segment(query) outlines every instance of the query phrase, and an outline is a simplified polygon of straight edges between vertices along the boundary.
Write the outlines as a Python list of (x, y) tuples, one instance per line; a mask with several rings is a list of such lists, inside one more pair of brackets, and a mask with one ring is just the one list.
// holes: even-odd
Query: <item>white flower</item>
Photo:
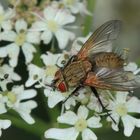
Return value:
[(12, 26), (10, 19), (14, 17), (15, 13), (15, 10), (10, 8), (9, 8), (6, 10), (5, 11), (3, 7), (0, 3), (0, 31), (2, 27), (4, 30), (9, 30), (13, 27)]
[(10, 128), (11, 122), (10, 120), (2, 120), (0, 119), (0, 137), (2, 134), (2, 130), (1, 129), (5, 129), (4, 130), (8, 128), (9, 126)]
[(57, 104), (65, 99), (65, 95), (64, 97), (62, 93), (58, 91), (54, 91), (50, 89), (45, 89), (44, 92), (45, 96), (48, 97), (48, 105), (51, 109), (52, 108)]
[[(117, 131), (119, 130), (118, 125), (121, 118), (124, 128), (124, 135), (127, 136), (131, 136), (133, 131), (135, 127), (139, 127), (140, 129), (140, 119), (135, 118), (132, 116), (128, 114), (131, 113), (140, 113), (140, 100), (139, 100), (135, 97), (129, 97), (127, 92), (117, 92), (116, 95), (116, 99), (114, 101), (110, 100), (110, 103), (108, 107), (106, 108), (112, 111), (110, 113), (114, 120), (115, 120), (116, 124), (113, 122), (112, 123), (112, 128), (116, 131)], [(108, 117), (108, 121), (112, 121), (110, 118), (111, 117)]]
[(69, 54), (66, 52), (55, 54), (50, 53), (52, 52), (48, 52), (45, 54), (41, 55), (41, 59), (42, 59), (44, 64), (47, 66), (58, 65), (56, 66), (63, 67), (64, 66), (63, 61), (65, 60), (66, 62), (69, 57)]
[(70, 91), (63, 93), (59, 91), (55, 90), (54, 92), (52, 89), (45, 89), (44, 92), (45, 96), (48, 97), (48, 106), (51, 108), (55, 107), (56, 105), (62, 101), (65, 101), (65, 99), (69, 98), (68, 99), (64, 104), (64, 106), (66, 109), (70, 109), (71, 106), (75, 106), (76, 104), (76, 102), (74, 98), (72, 97), (68, 98), (68, 96), (70, 95), (72, 91)]
[(2, 39), (7, 41), (11, 42), (11, 43), (4, 47), (0, 48), (0, 56), (3, 57), (9, 56), (10, 60), (9, 62), (11, 66), (15, 67), (17, 64), (20, 48), (20, 46), (22, 50), (25, 57), (26, 64), (31, 62), (33, 58), (33, 53), (37, 52), (36, 51), (35, 46), (34, 48), (33, 44), (38, 44), (40, 40), (40, 37), (38, 32), (29, 32), (27, 28), (27, 23), (22, 19), (18, 20), (17, 20), (15, 24), (15, 31), (10, 31), (12, 30), (6, 31), (5, 30), (2, 34)]
[(32, 89), (25, 90), (23, 86), (21, 85), (22, 86), (17, 86), (13, 87), (11, 91), (6, 91), (4, 92), (4, 96), (7, 101), (6, 102), (7, 107), (10, 107), (8, 108), (13, 109), (19, 113), (19, 114), (27, 123), (32, 124), (35, 122), (33, 118), (31, 116), (31, 110), (35, 108), (37, 105), (38, 104), (34, 101), (33, 100), (23, 101), (24, 100), (30, 99), (36, 96), (36, 91)]
[(21, 80), (21, 78), (18, 74), (14, 72), (14, 68), (9, 66), (10, 65), (5, 64), (1, 66), (0, 69), (0, 78), (2, 78), (6, 75), (7, 75), (7, 79), (14, 80), (12, 81), (17, 81)]
[(87, 4), (85, 0), (80, 1), (82, 0), (61, 0), (61, 3), (65, 5), (64, 6), (69, 9), (70, 9), (70, 11), (74, 14), (80, 13), (83, 14), (91, 15), (91, 13), (87, 10), (86, 5), (87, 7)]
[(21, 80), (21, 77), (16, 73), (14, 71), (13, 67), (8, 66), (10, 65), (5, 64), (4, 65), (0, 67), (0, 78), (1, 80), (0, 85), (3, 90), (4, 90), (8, 89), (6, 87), (7, 83), (9, 83), (13, 81), (17, 81)]
[(94, 117), (94, 116), (88, 119), (87, 119), (89, 111), (88, 110), (85, 106), (80, 106), (78, 110), (77, 115), (73, 112), (72, 111), (68, 111), (61, 116), (58, 117), (58, 122), (67, 124), (72, 125), (72, 127), (63, 129), (55, 128), (50, 129), (45, 132), (45, 138), (50, 138), (60, 140), (76, 140), (76, 139), (81, 131), (82, 134), (82, 139), (85, 140), (97, 140), (97, 138), (95, 134), (88, 128), (99, 128), (103, 125), (100, 122), (100, 118), (98, 117)]
[(124, 69), (126, 71), (131, 71), (135, 74), (139, 73), (140, 72), (140, 68), (138, 68), (137, 64), (133, 62), (129, 62), (131, 63), (127, 63), (129, 64), (125, 66)]
[(43, 43), (48, 44), (52, 39), (54, 35), (58, 41), (59, 47), (62, 49), (64, 49), (66, 46), (69, 40), (71, 40), (75, 37), (74, 33), (71, 32), (65, 29), (67, 24), (73, 23), (75, 21), (75, 17), (71, 15), (66, 11), (62, 9), (57, 9), (53, 7), (50, 6), (45, 9), (44, 10), (43, 15), (44, 13), (44, 18), (40, 17), (41, 19), (41, 21), (38, 21), (33, 24), (32, 30), (40, 31), (44, 31), (43, 32), (41, 35), (41, 39), (45, 42)]
[(29, 76), (28, 81), (27, 79), (25, 86), (26, 84), (26, 87), (32, 86), (32, 85), (37, 83), (38, 81), (38, 85), (36, 85), (37, 88), (38, 86), (38, 88), (43, 86), (44, 88), (46, 85), (47, 84), (51, 84), (55, 74), (58, 69), (58, 65), (60, 67), (64, 65), (61, 63), (64, 58), (66, 54), (65, 53), (63, 54), (53, 54), (49, 52), (48, 52), (45, 54), (41, 55), (41, 59), (42, 59), (45, 65), (45, 67), (41, 68), (33, 64), (28, 65)]
[(45, 77), (45, 73), (44, 69), (41, 68), (33, 64), (29, 64), (31, 65), (28, 65), (29, 77), (25, 84), (26, 87), (29, 87), (38, 82), (42, 79), (43, 79), (44, 75)]

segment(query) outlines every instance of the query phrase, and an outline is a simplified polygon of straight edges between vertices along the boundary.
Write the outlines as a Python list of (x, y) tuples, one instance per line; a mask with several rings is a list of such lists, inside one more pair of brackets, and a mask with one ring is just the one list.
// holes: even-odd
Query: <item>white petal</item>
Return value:
[(30, 100), (25, 102), (20, 103), (18, 107), (16, 108), (14, 108), (20, 115), (22, 118), (23, 119), (27, 122), (27, 123), (32, 124), (35, 122), (33, 118), (32, 119), (30, 112), (31, 114), (31, 110), (37, 107), (37, 103), (34, 101)]
[(26, 36), (26, 41), (32, 43), (39, 44), (40, 40), (40, 33), (38, 32), (28, 32)]
[(1, 3), (0, 4), (0, 14), (4, 14), (4, 9)]
[(44, 77), (45, 73), (43, 69), (33, 64), (29, 64), (31, 65), (28, 65), (29, 77), (25, 84), (26, 87), (29, 87), (34, 84), (43, 77)]
[(59, 29), (56, 33), (55, 31), (56, 38), (57, 38), (60, 49), (64, 49), (66, 46), (69, 40), (75, 39), (73, 38), (75, 37), (74, 33), (71, 32), (64, 29)]
[(57, 13), (55, 17), (55, 21), (59, 23), (59, 25), (65, 25), (69, 23), (71, 23), (75, 21), (75, 17), (72, 15), (70, 15), (70, 13), (62, 9), (60, 9)]
[(18, 20), (17, 20), (15, 24), (15, 28), (18, 33), (22, 30), (26, 31), (27, 29), (27, 23), (24, 21), (26, 20), (20, 19)]
[(127, 115), (123, 117), (122, 116), (122, 120), (124, 127), (124, 135), (129, 137), (130, 136), (131, 136), (133, 131), (135, 127), (135, 118), (132, 117), (128, 115)]
[(7, 46), (7, 48), (8, 54), (10, 58), (10, 61), (9, 62), (12, 67), (15, 67), (16, 66), (18, 61), (18, 57), (20, 49), (16, 44), (13, 43)]
[(46, 44), (50, 43), (51, 40), (53, 36), (52, 31), (51, 33), (48, 29), (48, 31), (44, 31), (41, 36), (41, 40), (43, 40), (44, 44)]
[(16, 13), (15, 14), (15, 9), (9, 8), (8, 8), (5, 13), (5, 20), (8, 20), (14, 17)]
[(85, 140), (97, 140), (97, 137), (90, 129), (86, 128), (82, 133), (82, 139)]
[(10, 20), (6, 21), (4, 21), (1, 26), (3, 26), (1, 27), (5, 30), (11, 30), (12, 28), (12, 24)]
[(119, 126), (120, 116), (115, 112), (116, 113), (112, 112), (111, 113), (111, 117), (115, 120), (116, 124), (114, 123), (112, 119), (108, 116), (107, 119), (107, 121), (112, 122), (112, 125), (111, 126), (113, 130), (118, 131), (119, 131), (118, 124)]
[(70, 128), (64, 129), (60, 129), (54, 128), (50, 129), (45, 132), (45, 138), (48, 138), (46, 139), (50, 138), (60, 140), (76, 140), (77, 137), (79, 133), (79, 132), (74, 130), (76, 129), (72, 127)]
[(67, 112), (58, 117), (57, 120), (58, 122), (67, 124), (74, 125), (78, 119), (78, 118), (75, 113), (71, 111), (67, 111)]
[(6, 64), (4, 64), (1, 68), (0, 70), (2, 75), (2, 77), (6, 74), (8, 74), (8, 78), (6, 79), (11, 80), (17, 81), (21, 80), (21, 77), (16, 73), (15, 73), (13, 68)]
[(128, 92), (117, 92), (116, 95), (116, 101), (119, 103), (125, 103), (126, 101), (126, 97), (127, 99)]
[(128, 100), (126, 104), (128, 111), (129, 112), (140, 113), (140, 107), (139, 109), (140, 104), (140, 100), (137, 99), (139, 98), (133, 97), (132, 98)]
[(59, 10), (50, 6), (48, 6), (48, 7), (44, 9), (43, 14), (44, 12), (44, 16), (47, 20), (51, 20), (54, 19), (58, 11)]
[(135, 72), (133, 71), (137, 70), (138, 66), (137, 67), (136, 63), (131, 62), (129, 63), (128, 64), (128, 65), (124, 67), (125, 72), (126, 71), (130, 71)]
[(21, 78), (17, 73), (13, 72), (11, 76), (11, 79), (15, 81), (17, 81), (21, 80)]
[(78, 110), (77, 114), (79, 118), (81, 118), (86, 119), (88, 116), (89, 110), (84, 106), (80, 106), (78, 109)]
[(66, 98), (62, 95), (62, 93), (55, 91), (50, 91), (49, 89), (45, 89), (44, 92), (45, 96), (48, 97), (48, 105), (51, 109), (52, 108), (57, 104)]
[(21, 100), (28, 99), (35, 97), (37, 93), (36, 90), (30, 89), (26, 90), (25, 90), (22, 92), (23, 93), (19, 95)]
[(41, 55), (41, 60), (42, 58), (43, 62), (46, 66), (51, 65), (55, 65), (56, 64), (58, 59), (60, 58), (61, 54), (53, 54), (49, 52), (48, 52), (45, 54)]
[(31, 44), (29, 43), (24, 43), (23, 47), (22, 45), (22, 50), (25, 56), (26, 64), (30, 63), (32, 61), (33, 57), (33, 53), (37, 52), (36, 51), (35, 47)]
[(79, 11), (78, 7), (77, 9), (77, 4), (76, 4), (72, 6), (70, 6), (70, 8), (72, 13), (77, 14)]
[(0, 103), (0, 114), (6, 113), (7, 111), (7, 110), (4, 103)]
[(78, 8), (79, 6), (78, 10), (79, 8), (80, 14), (84, 16), (84, 14), (91, 16), (92, 16), (92, 13), (87, 10), (87, 6), (85, 0), (83, 3), (79, 3)]
[(5, 31), (0, 35), (2, 36), (2, 40), (8, 41), (12, 42), (16, 40), (15, 39), (17, 35), (14, 31)]
[(11, 121), (9, 120), (0, 120), (0, 128), (4, 129), (8, 129), (6, 128), (10, 127), (11, 123)]
[(89, 118), (87, 121), (88, 126), (92, 128), (98, 128), (102, 127), (102, 124), (100, 122), (101, 118), (100, 117), (96, 117), (92, 116), (94, 117)]
[(9, 120), (0, 120), (0, 136), (2, 135), (2, 130), (1, 129), (6, 129), (10, 127), (11, 125), (11, 121)]
[(12, 89), (12, 93), (13, 92), (18, 95), (18, 94), (22, 94), (20, 93), (24, 92), (24, 86), (22, 85), (18, 86), (14, 86)]
[(0, 47), (0, 57), (6, 57), (8, 54), (7, 47)]
[(76, 102), (74, 98), (73, 97), (69, 98), (65, 103), (65, 106), (66, 110), (69, 110), (71, 106), (75, 106), (76, 104)]
[(47, 24), (44, 22), (40, 21), (36, 21), (32, 26), (30, 30), (29, 28), (29, 31), (43, 31), (47, 29), (47, 25), (46, 27)]

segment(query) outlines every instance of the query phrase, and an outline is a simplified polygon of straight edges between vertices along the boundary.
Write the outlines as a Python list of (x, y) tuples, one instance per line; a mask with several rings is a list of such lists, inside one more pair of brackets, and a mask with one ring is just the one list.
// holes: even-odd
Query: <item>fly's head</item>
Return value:
[(60, 68), (55, 74), (55, 79), (54, 77), (53, 84), (55, 88), (56, 86), (57, 90), (58, 90), (62, 92), (66, 92), (68, 89), (66, 83), (64, 79), (63, 73), (62, 72)]

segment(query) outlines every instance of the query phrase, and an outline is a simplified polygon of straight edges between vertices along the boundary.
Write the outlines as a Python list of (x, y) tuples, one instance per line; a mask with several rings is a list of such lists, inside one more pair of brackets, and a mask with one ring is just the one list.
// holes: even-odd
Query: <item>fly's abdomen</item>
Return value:
[(91, 69), (90, 65), (87, 64), (90, 62), (78, 61), (76, 62), (74, 62), (67, 66), (64, 70), (64, 76), (65, 80), (69, 87), (71, 87), (78, 86), (86, 76), (88, 71), (90, 70), (88, 69)]

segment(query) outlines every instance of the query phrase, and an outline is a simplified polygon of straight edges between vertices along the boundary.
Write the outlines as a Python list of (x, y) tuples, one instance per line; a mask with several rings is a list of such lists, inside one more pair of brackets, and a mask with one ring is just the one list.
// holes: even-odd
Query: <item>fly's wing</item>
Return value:
[(83, 59), (87, 57), (89, 57), (94, 54), (102, 52), (111, 52), (112, 50), (112, 41), (116, 39), (117, 38), (120, 31), (121, 25), (121, 21), (117, 20), (113, 20), (109, 21), (105, 23), (96, 30), (89, 38), (82, 47), (80, 51), (79, 51), (77, 55), (78, 59)]
[(140, 87), (140, 77), (139, 75), (135, 75), (131, 72), (129, 71), (125, 71), (122, 69), (113, 69), (103, 68), (99, 68), (93, 73), (94, 72), (89, 73), (86, 80), (85, 81), (85, 85), (91, 86), (103, 89), (113, 90), (120, 91), (130, 91), (136, 88)]

